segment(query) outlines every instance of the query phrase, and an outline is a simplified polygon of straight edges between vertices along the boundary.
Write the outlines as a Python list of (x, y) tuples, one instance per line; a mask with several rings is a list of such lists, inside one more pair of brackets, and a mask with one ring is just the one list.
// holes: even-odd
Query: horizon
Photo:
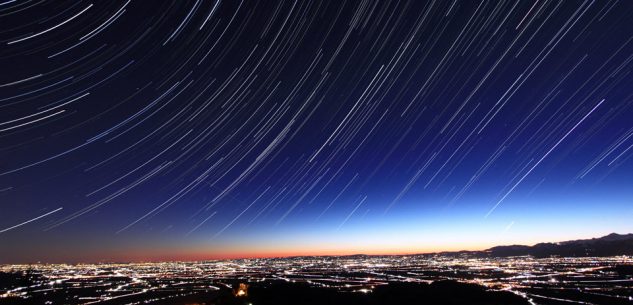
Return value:
[(105, 259), (97, 259), (89, 261), (68, 261), (48, 262), (44, 261), (30, 262), (0, 262), (0, 265), (36, 265), (40, 264), (47, 265), (62, 265), (66, 264), (71, 265), (110, 264), (127, 264), (160, 263), (193, 262), (216, 261), (249, 260), (256, 259), (284, 259), (308, 257), (338, 257), (361, 256), (405, 256), (428, 255), (438, 255), (463, 252), (483, 252), (488, 250), (493, 247), (502, 246), (533, 246), (542, 243), (561, 243), (569, 241), (598, 239), (604, 237), (614, 235), (624, 236), (633, 234), (633, 232), (629, 233), (623, 233), (611, 232), (611, 233), (599, 236), (569, 240), (547, 241), (542, 241), (530, 244), (514, 244), (494, 245), (490, 247), (475, 249), (441, 250), (426, 252), (395, 252), (373, 253), (356, 253), (352, 250), (347, 253), (329, 253), (331, 252), (317, 253), (309, 252), (303, 253), (274, 255), (276, 254), (264, 254), (260, 256), (254, 255), (255, 256), (241, 255), (229, 256), (189, 258), (181, 257), (182, 258), (175, 257), (140, 259), (129, 260)]
[(485, 249), (500, 245), (521, 245), (598, 237), (614, 232), (633, 232), (633, 120), (633, 28), (630, 23), (633, 2), (477, 1), (241, 1), (161, 1), (152, 5), (141, 2), (56, 1), (0, 3), (0, 45), (0, 217), (0, 262), (117, 260), (220, 257), (424, 253)]

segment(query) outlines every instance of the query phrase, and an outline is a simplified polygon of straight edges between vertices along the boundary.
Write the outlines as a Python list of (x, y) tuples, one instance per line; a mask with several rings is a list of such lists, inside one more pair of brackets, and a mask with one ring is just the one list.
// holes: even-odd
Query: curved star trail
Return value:
[(409, 233), (382, 249), (412, 251), (448, 245), (440, 240), (473, 231), (489, 239), (472, 240), (472, 247), (499, 241), (573, 235), (580, 230), (630, 230), (632, 191), (628, 183), (633, 177), (633, 78), (631, 74), (633, 55), (633, 4), (625, 1), (182, 1), (5, 1), (0, 6), (0, 225), (0, 242), (15, 245), (0, 250), (3, 260), (38, 259), (47, 250), (51, 259), (98, 258), (116, 258), (126, 251), (153, 251), (226, 255), (233, 253), (293, 253), (298, 249), (338, 250), (337, 245), (350, 243), (354, 251), (372, 251), (372, 234), (404, 226)]

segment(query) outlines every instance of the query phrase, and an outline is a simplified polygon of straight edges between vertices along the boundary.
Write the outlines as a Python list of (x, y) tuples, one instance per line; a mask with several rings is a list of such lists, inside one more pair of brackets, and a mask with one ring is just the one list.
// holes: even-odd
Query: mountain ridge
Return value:
[(633, 233), (625, 234), (612, 233), (602, 237), (587, 239), (570, 240), (558, 242), (548, 242), (538, 243), (532, 246), (522, 245), (508, 245), (496, 246), (483, 251), (469, 251), (469, 252), (485, 256), (500, 257), (530, 255), (536, 257), (563, 256), (568, 257), (605, 256), (633, 255)]
[[(422, 256), (442, 255), (451, 256), (468, 255), (478, 257), (500, 257), (523, 256), (529, 255), (539, 258), (554, 256), (567, 257), (597, 257), (606, 256), (633, 255), (633, 233), (621, 234), (613, 233), (604, 236), (595, 238), (571, 240), (556, 242), (543, 242), (532, 245), (533, 246), (516, 244), (495, 246), (485, 250), (466, 250), (411, 254), (393, 254), (397, 256), (424, 255)], [(290, 257), (296, 258), (305, 257), (334, 257), (355, 258), (375, 256), (393, 256), (391, 255), (380, 255), (357, 253), (358, 254), (340, 255), (321, 255), (307, 256), (303, 255)]]

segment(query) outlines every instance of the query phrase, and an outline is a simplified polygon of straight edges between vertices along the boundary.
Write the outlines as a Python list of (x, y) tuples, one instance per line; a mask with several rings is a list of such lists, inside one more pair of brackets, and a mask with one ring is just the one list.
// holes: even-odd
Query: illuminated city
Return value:
[(267, 259), (248, 259), (219, 261), (109, 264), (86, 264), (74, 265), (54, 264), (4, 265), (0, 271), (10, 273), (17, 273), (33, 278), (27, 286), (16, 287), (3, 292), (2, 298), (24, 298), (30, 304), (114, 304), (132, 304), (136, 302), (147, 304), (167, 300), (177, 304), (185, 304), (185, 300), (194, 300), (198, 302), (214, 302), (219, 290), (232, 288), (238, 284), (235, 295), (246, 298), (247, 283), (253, 286), (282, 281), (295, 284), (303, 283), (313, 286), (354, 293), (370, 294), (378, 287), (395, 282), (419, 283), (428, 284), (440, 281), (454, 281), (481, 285), (491, 290), (510, 292), (519, 296), (530, 304), (558, 304), (564, 302), (579, 304), (629, 304), (633, 299), (633, 256), (566, 258), (535, 258), (528, 256), (501, 258), (478, 258), (468, 254), (439, 255), (388, 256), (306, 257)]

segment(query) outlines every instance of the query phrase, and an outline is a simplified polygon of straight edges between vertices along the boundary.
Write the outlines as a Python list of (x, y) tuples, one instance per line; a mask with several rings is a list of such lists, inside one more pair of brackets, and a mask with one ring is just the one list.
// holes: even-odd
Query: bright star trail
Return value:
[(127, 1), (7, 1), (0, 3), (0, 219), (0, 262), (177, 259), (310, 254), (405, 253), (484, 248), (497, 244), (560, 240), (633, 230), (633, 187), (633, 1), (246, 1)]

